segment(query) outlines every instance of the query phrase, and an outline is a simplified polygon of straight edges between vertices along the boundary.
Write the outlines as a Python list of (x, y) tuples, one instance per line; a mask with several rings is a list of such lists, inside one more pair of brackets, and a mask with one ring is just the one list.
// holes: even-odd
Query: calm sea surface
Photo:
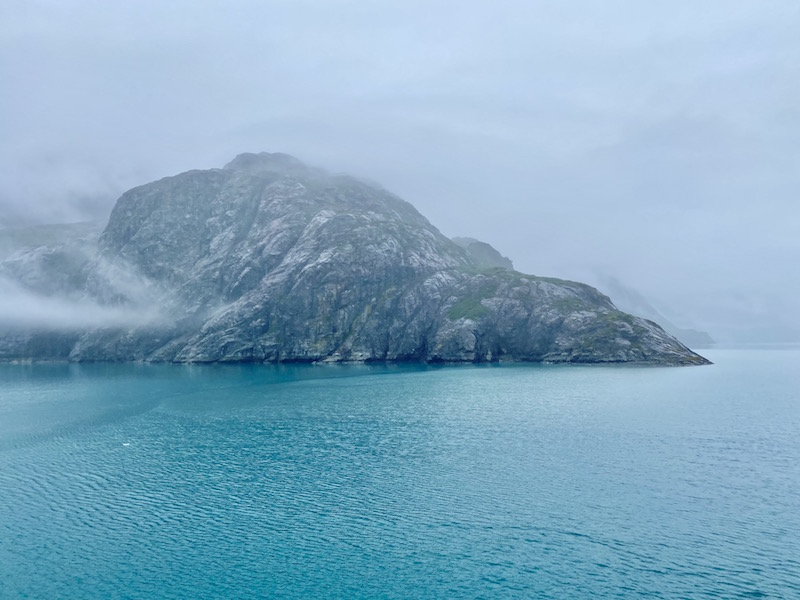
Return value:
[(741, 598), (800, 598), (800, 350), (708, 351), (713, 367), (641, 368), (534, 366), (426, 368), (422, 367), (204, 367), (128, 365), (0, 365), (0, 598)]

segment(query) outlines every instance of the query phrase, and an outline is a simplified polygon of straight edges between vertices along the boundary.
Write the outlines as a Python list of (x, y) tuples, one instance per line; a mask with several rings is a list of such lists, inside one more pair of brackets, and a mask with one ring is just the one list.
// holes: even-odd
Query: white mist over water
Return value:
[(24, 288), (17, 283), (0, 276), (0, 327), (14, 329), (42, 329), (58, 331), (67, 331), (111, 327), (129, 327), (165, 324), (166, 320), (157, 303), (146, 306), (115, 306), (103, 305), (88, 297), (78, 298), (44, 295)]

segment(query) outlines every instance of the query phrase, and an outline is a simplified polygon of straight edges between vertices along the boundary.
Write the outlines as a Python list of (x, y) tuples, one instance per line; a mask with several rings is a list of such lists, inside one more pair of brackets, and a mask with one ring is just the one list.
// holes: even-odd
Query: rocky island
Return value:
[(47, 324), (0, 318), (0, 360), (33, 360), (195, 362), (334, 362), (415, 361), (452, 363), (510, 361), (566, 363), (635, 363), (665, 365), (696, 365), (708, 363), (652, 322), (618, 311), (609, 298), (585, 284), (518, 273), (492, 246), (468, 238), (451, 240), (440, 233), (412, 205), (376, 185), (311, 167), (286, 154), (241, 154), (222, 169), (191, 171), (134, 188), (120, 197), (103, 232), (87, 242), (88, 228), (78, 240), (16, 251), (0, 262), (0, 280), (7, 290), (52, 300), (60, 299), (87, 312), (87, 318)]

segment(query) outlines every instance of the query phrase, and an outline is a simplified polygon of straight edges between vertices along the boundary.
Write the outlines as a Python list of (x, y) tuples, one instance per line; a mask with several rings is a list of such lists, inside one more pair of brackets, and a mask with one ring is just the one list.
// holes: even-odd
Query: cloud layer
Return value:
[[(691, 2), (430, 2), (138, 2), (126, 6), (88, 0), (77, 2), (6, 2), (0, 12), (0, 226), (85, 219), (106, 215), (115, 198), (127, 188), (188, 169), (217, 167), (242, 151), (284, 151), (317, 165), (374, 179), (410, 201), (447, 235), (470, 235), (493, 243), (524, 272), (571, 277), (601, 270), (658, 299), (719, 338), (754, 339), (800, 330), (794, 303), (800, 289), (800, 81), (800, 6), (793, 0), (765, 3), (754, 0)], [(741, 333), (743, 319), (755, 323), (755, 332)]]

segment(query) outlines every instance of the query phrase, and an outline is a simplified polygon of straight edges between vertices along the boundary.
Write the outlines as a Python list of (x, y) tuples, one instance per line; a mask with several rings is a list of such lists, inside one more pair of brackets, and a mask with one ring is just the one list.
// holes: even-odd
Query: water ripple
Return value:
[[(52, 403), (14, 400), (0, 429), (0, 583), (1, 597), (106, 598), (294, 597), (345, 598), (603, 598), (784, 598), (800, 596), (800, 444), (796, 435), (800, 412), (781, 389), (768, 394), (761, 379), (749, 396), (738, 365), (728, 371), (529, 368), (406, 371), (378, 376), (272, 379), (269, 371), (212, 372), (207, 381), (201, 372), (141, 380), (139, 392), (122, 398), (107, 395), (108, 378), (101, 379), (102, 393), (91, 393), (93, 378), (80, 378), (80, 395), (66, 382), (62, 391), (79, 415), (51, 416)], [(20, 426), (24, 409), (42, 422)]]

